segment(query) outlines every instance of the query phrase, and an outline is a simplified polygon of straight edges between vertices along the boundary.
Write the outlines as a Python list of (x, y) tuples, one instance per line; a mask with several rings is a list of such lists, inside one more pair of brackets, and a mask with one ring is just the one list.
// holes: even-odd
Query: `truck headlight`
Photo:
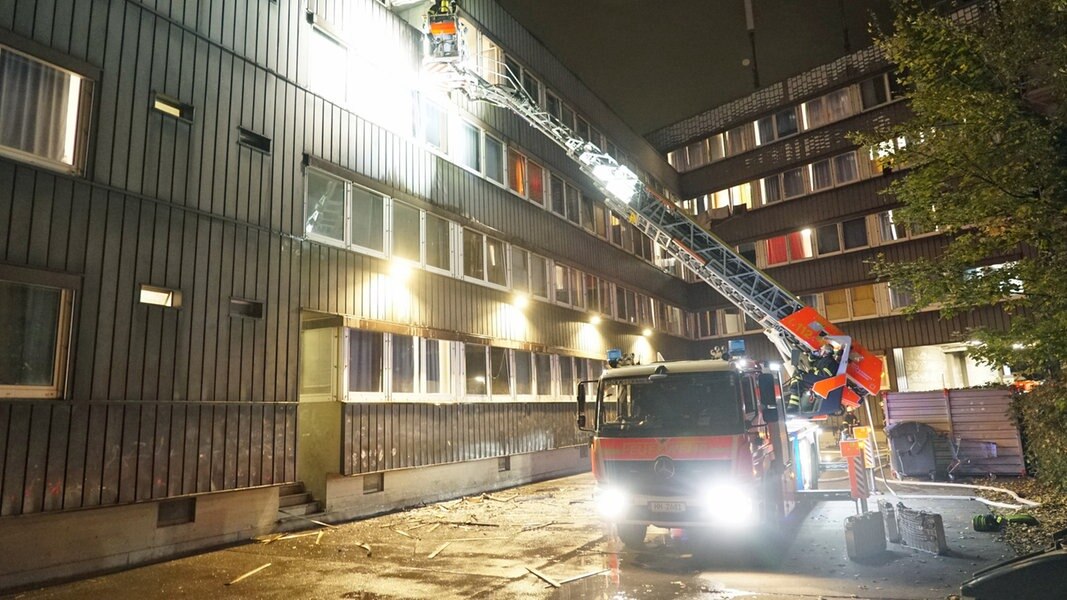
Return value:
[(706, 512), (709, 519), (724, 525), (741, 526), (749, 524), (755, 512), (755, 504), (751, 492), (746, 488), (733, 484), (716, 484), (706, 489), (703, 494), (703, 498)]
[(626, 515), (631, 501), (630, 496), (625, 490), (615, 487), (608, 487), (600, 489), (594, 500), (598, 512), (605, 518), (609, 520), (616, 520), (621, 518)]

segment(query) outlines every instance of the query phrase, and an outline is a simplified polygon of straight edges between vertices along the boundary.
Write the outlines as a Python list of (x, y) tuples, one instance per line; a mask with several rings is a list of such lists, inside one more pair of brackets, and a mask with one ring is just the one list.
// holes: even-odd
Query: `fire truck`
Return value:
[[(774, 376), (743, 360), (638, 364), (606, 372), (598, 385), (595, 423), (586, 425), (584, 386), (579, 386), (579, 425), (594, 432), (592, 456), (601, 503), (620, 525), (622, 539), (639, 544), (648, 523), (680, 524), (714, 521), (732, 524), (754, 515), (768, 522), (789, 511), (798, 487), (812, 486), (814, 468), (805, 458), (813, 455), (813, 421), (861, 404), (866, 396), (880, 391), (882, 361), (685, 214), (677, 205), (652, 190), (628, 167), (577, 134), (533, 99), (506, 65), (478, 64), (465, 48), (460, 11), (455, 1), (436, 0), (428, 13), (425, 66), (448, 90), (510, 110), (561, 147), (603, 194), (606, 207), (626, 219), (674, 258), (760, 325), (781, 355), (790, 386), (804, 397), (787, 418), (773, 384)], [(821, 348), (830, 343), (840, 355), (835, 373), (816, 368)], [(637, 411), (652, 411), (662, 422), (643, 421)]]

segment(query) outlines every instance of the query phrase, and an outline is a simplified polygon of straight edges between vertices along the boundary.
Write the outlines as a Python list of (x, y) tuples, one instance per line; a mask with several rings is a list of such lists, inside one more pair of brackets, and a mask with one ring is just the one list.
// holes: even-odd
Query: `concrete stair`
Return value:
[(280, 532), (304, 529), (316, 526), (310, 519), (321, 521), (325, 514), (321, 503), (313, 498), (302, 482), (281, 485), (278, 489), (279, 493), (279, 515), (276, 530)]

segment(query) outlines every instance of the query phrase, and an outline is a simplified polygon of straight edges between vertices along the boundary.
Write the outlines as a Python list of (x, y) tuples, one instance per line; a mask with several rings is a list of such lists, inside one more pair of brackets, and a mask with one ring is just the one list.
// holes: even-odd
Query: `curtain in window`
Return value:
[(61, 290), (0, 281), (0, 328), (4, 333), (4, 340), (0, 347), (0, 385), (39, 386), (53, 386)]
[(62, 163), (73, 164), (73, 136), (68, 136), (68, 130), (76, 126), (77, 112), (69, 110), (71, 102), (77, 102), (77, 83), (72, 87), (72, 79), (80, 84), (80, 78), (76, 79), (69, 74), (0, 47), (0, 144)]
[(786, 236), (780, 236), (766, 241), (767, 247), (767, 263), (771, 265), (783, 263), (787, 261), (788, 257), (786, 247)]
[(383, 334), (374, 332), (351, 330), (349, 337), (350, 346), (349, 353), (349, 390), (357, 392), (382, 392), (383, 352)]

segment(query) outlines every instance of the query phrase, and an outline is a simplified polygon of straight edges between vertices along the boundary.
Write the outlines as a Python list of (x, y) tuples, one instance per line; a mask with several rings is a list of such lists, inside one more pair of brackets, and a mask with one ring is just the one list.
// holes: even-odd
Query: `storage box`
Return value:
[(850, 560), (862, 560), (879, 556), (886, 551), (886, 543), (883, 514), (869, 512), (863, 514), (846, 518), (845, 525), (846, 551)]

